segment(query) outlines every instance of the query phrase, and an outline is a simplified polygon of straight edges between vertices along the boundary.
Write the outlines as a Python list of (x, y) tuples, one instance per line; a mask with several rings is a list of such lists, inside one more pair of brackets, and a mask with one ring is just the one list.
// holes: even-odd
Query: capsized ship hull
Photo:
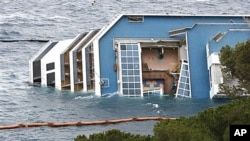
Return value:
[(151, 94), (164, 95), (172, 95), (185, 97), (206, 98), (212, 98), (219, 94), (219, 84), (225, 82), (220, 69), (221, 66), (218, 58), (218, 54), (221, 48), (226, 45), (234, 46), (239, 42), (243, 42), (250, 38), (250, 33), (248, 15), (181, 15), (123, 14), (117, 16), (103, 28), (80, 34), (73, 39), (64, 40), (56, 42), (49, 42), (41, 48), (39, 52), (32, 57), (29, 62), (30, 70), (30, 83), (45, 86), (51, 86), (61, 90), (92, 92), (99, 96), (116, 93), (126, 96), (142, 96)]

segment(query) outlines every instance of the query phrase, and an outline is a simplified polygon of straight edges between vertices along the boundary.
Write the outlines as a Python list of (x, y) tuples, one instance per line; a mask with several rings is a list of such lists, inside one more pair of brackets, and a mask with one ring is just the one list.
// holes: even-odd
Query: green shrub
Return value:
[(183, 117), (179, 119), (174, 121), (168, 120), (164, 120), (155, 125), (154, 132), (154, 136), (156, 141), (202, 141), (214, 141), (215, 139), (213, 135), (207, 127), (200, 123), (196, 117), (185, 118)]
[(148, 135), (146, 136), (140, 135), (136, 135), (128, 133), (122, 132), (121, 131), (116, 129), (111, 129), (113, 130), (109, 130), (103, 133), (99, 133), (93, 134), (89, 136), (89, 139), (85, 138), (87, 137), (83, 135), (81, 136), (76, 136), (78, 137), (73, 140), (77, 141), (152, 141), (152, 136)]

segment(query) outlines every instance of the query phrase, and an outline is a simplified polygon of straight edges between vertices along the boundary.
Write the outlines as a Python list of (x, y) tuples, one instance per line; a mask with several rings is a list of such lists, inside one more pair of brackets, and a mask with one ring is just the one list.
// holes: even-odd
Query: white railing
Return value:
[(164, 94), (163, 89), (164, 88), (159, 88), (161, 89), (156, 89), (145, 91), (143, 93), (144, 97), (146, 95), (163, 95)]

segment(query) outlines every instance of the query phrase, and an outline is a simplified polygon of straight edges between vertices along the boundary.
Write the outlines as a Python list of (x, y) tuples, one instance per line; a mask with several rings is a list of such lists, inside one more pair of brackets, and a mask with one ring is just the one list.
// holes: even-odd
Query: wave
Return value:
[(11, 26), (11, 27), (19, 25), (24, 26), (26, 26), (25, 25), (29, 27), (32, 26), (55, 26), (55, 24), (50, 22), (53, 21), (58, 22), (69, 21), (71, 20), (70, 17), (63, 16), (59, 15), (41, 14), (37, 15), (36, 13), (32, 13), (14, 12), (16, 13), (6, 14), (1, 14), (0, 17), (0, 25), (3, 26)]
[(73, 99), (77, 100), (88, 99), (92, 99), (96, 96), (92, 95), (88, 95), (90, 96), (78, 96)]
[(5, 35), (21, 35), (21, 33), (17, 31), (12, 31), (2, 30), (1, 32), (0, 30), (0, 34)]
[(0, 26), (3, 27), (13, 27), (15, 24), (7, 22), (0, 22)]
[(119, 93), (117, 92), (113, 92), (115, 93), (110, 93), (102, 94), (102, 98), (103, 97), (109, 98), (115, 96), (119, 96)]
[[(11, 39), (13, 37), (21, 37), (22, 35), (20, 32), (11, 30), (1, 30), (0, 28), (0, 39)], [(0, 26), (1, 28), (1, 24)]]
[(159, 104), (152, 104), (153, 108), (159, 108)]
[(34, 16), (30, 14), (21, 12), (17, 12), (13, 13), (9, 14), (10, 13), (6, 14), (1, 14), (0, 17), (0, 21), (6, 21), (7, 19), (7, 21), (11, 20), (26, 19), (34, 19)]
[[(223, 102), (207, 100), (200, 100), (177, 98), (170, 96), (163, 96), (159, 97), (155, 96), (132, 98), (125, 97), (115, 93), (107, 94), (102, 97), (95, 96), (94, 93), (72, 93), (68, 91), (61, 91), (48, 87), (35, 87), (28, 84), (28, 61), (37, 50), (41, 47), (41, 43), (21, 42), (12, 42), (6, 43), (0, 42), (0, 122), (1, 124), (14, 123), (29, 121), (42, 122), (48, 120), (52, 121), (57, 120), (66, 120), (109, 119), (116, 117), (132, 117), (140, 115), (160, 115), (174, 117), (193, 115), (208, 107), (212, 107), (223, 104)], [(11, 39), (46, 39), (59, 40), (73, 37), (79, 33), (85, 32), (97, 28), (101, 28), (114, 18), (117, 14), (126, 13), (150, 13), (162, 14), (166, 13), (175, 14), (181, 13), (186, 14), (219, 14), (223, 13), (232, 14), (249, 14), (249, 4), (244, 0), (231, 1), (223, 0), (141, 0), (136, 1), (134, 0), (97, 0), (96, 6), (91, 6), (92, 0), (82, 1), (65, 1), (67, 0), (56, 1), (42, 0), (33, 2), (31, 1), (20, 1), (2, 0), (0, 3), (2, 6), (0, 9), (0, 40)], [(20, 140), (20, 135), (27, 140), (60, 140), (65, 141), (71, 140), (77, 135), (88, 133), (102, 132), (107, 129), (106, 125), (96, 127), (85, 127), (81, 129), (73, 127), (61, 128), (51, 132), (51, 129), (44, 128), (40, 128), (24, 130), (13, 130), (5, 132), (0, 132), (1, 140)], [(141, 124), (124, 124), (116, 125), (115, 127), (123, 130), (146, 134), (152, 134), (154, 122), (144, 122)], [(113, 128), (113, 124), (112, 126), (107, 128)]]
[(66, 20), (70, 21), (70, 18), (63, 16), (56, 15), (54, 16), (48, 17), (48, 19), (51, 19), (56, 20), (54, 19), (59, 20)]
[(191, 2), (208, 2), (212, 0), (186, 0), (184, 1)]

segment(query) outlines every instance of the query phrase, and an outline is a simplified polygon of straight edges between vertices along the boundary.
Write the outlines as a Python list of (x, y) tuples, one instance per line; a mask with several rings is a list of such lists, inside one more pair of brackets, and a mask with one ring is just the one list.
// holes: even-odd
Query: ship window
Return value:
[(128, 69), (133, 69), (133, 64), (128, 64)]
[(47, 76), (47, 86), (50, 86), (55, 87), (55, 72), (51, 72), (53, 73), (48, 73)]
[(140, 62), (139, 60), (140, 54), (138, 50), (139, 48), (137, 43), (121, 43), (120, 46), (120, 67), (121, 67), (120, 71), (122, 76), (121, 77), (122, 89), (123, 95), (128, 96), (141, 96), (141, 86), (140, 79), (141, 75), (140, 66)]
[(122, 64), (122, 68), (127, 69), (128, 67), (127, 66), (129, 65), (125, 64)]
[(122, 70), (122, 75), (127, 75), (127, 70), (123, 69), (125, 70)]
[(134, 81), (134, 77), (128, 77), (130, 82), (133, 81)]
[(135, 77), (135, 82), (140, 82), (140, 77)]
[(126, 51), (121, 51), (122, 56), (126, 56)]
[(54, 62), (52, 63), (50, 63), (46, 64), (46, 69), (47, 71), (52, 70), (55, 68)]
[(135, 63), (139, 63), (139, 57), (134, 57), (134, 61)]
[(133, 56), (133, 52), (131, 51), (127, 51), (127, 56)]
[(142, 16), (128, 16), (128, 21), (131, 22), (143, 22), (144, 21), (144, 17)]
[(128, 90), (127, 89), (123, 89), (123, 93), (124, 95), (128, 95)]
[(128, 82), (128, 77), (122, 77), (123, 82)]
[(107, 78), (102, 78), (101, 81), (101, 86), (103, 87), (107, 87), (105, 88), (109, 87), (109, 79)]
[(130, 63), (133, 63), (133, 58), (126, 58), (129, 60), (126, 62)]
[(182, 62), (181, 69), (180, 75), (181, 74), (178, 84), (177, 93), (176, 91), (176, 96), (192, 97), (191, 96), (191, 92), (189, 78), (189, 72), (188, 63), (184, 62)]
[(121, 45), (121, 50), (126, 50), (126, 46), (125, 45)]

